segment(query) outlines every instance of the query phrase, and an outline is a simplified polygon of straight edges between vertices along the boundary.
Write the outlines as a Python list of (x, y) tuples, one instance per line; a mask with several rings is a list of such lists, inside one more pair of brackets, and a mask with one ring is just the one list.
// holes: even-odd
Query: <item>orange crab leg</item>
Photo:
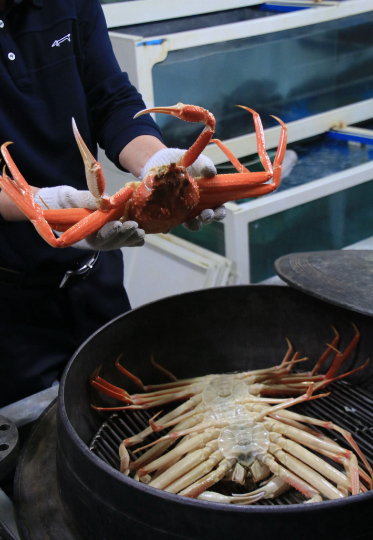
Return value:
[(100, 377), (99, 378), (99, 373), (101, 366), (99, 366), (92, 374), (90, 382), (92, 386), (101, 392), (105, 394), (127, 403), (133, 403), (129, 395), (126, 391), (115, 386), (109, 383)]
[[(13, 176), (13, 180), (8, 177), (4, 170), (2, 178), (0, 175), (0, 186), (13, 200), (24, 214), (28, 217), (42, 237), (53, 247), (61, 248), (70, 246), (96, 232), (105, 224), (110, 221), (118, 220), (124, 216), (124, 205), (132, 196), (134, 190), (132, 186), (125, 187), (116, 194), (116, 198), (113, 205), (109, 197), (104, 198), (107, 210), (90, 211), (85, 209), (47, 210), (45, 215), (40, 205), (36, 203), (31, 189), (11, 157), (7, 148), (10, 142), (1, 145), (1, 152)], [(94, 169), (96, 162), (79, 135), (75, 125), (74, 132), (87, 169), (87, 162)], [(46, 219), (46, 215), (52, 219), (53, 224), (62, 223), (62, 228), (58, 226), (56, 230), (65, 230), (73, 218), (79, 217), (81, 219), (71, 226), (59, 238), (55, 237), (51, 226)]]
[(335, 333), (335, 337), (332, 342), (328, 347), (325, 352), (320, 358), (314, 367), (311, 373), (311, 375), (316, 375), (324, 363), (330, 355), (335, 347), (338, 345), (339, 339), (339, 335), (336, 329), (332, 326), (333, 329)]
[(210, 141), (215, 129), (215, 118), (210, 112), (199, 106), (189, 105), (178, 103), (177, 105), (165, 107), (155, 107), (143, 110), (136, 114), (134, 118), (144, 114), (155, 112), (171, 115), (188, 122), (196, 123), (203, 122), (206, 126), (195, 142), (177, 162), (177, 165), (188, 167), (193, 164)]
[(224, 143), (218, 139), (211, 139), (210, 143), (214, 143), (219, 147), (229, 160), (239, 173), (249, 172), (249, 170), (242, 164), (239, 161)]
[(353, 325), (355, 330), (355, 335), (344, 353), (342, 355), (339, 351), (332, 365), (326, 375), (326, 379), (333, 378), (340, 368), (345, 362), (357, 345), (360, 338), (360, 334), (358, 330), (355, 325)]
[[(246, 107), (240, 106), (253, 114), (254, 121), (257, 139), (258, 153), (265, 170), (261, 172), (251, 173), (241, 165), (231, 152), (222, 142), (217, 139), (212, 139), (230, 160), (233, 166), (240, 172), (235, 174), (217, 175), (212, 178), (204, 178), (198, 179), (198, 184), (200, 195), (200, 201), (192, 215), (197, 215), (205, 208), (213, 208), (225, 203), (228, 200), (234, 200), (246, 198), (256, 197), (270, 193), (278, 188), (280, 181), (282, 164), (285, 153), (287, 140), (287, 129), (284, 123), (279, 119), (275, 117), (281, 125), (281, 132), (279, 144), (274, 161), (272, 170), (272, 165), (265, 148), (264, 131), (259, 115), (254, 111)], [(264, 183), (273, 178), (273, 182), (269, 184)]]
[(95, 159), (84, 142), (77, 128), (74, 118), (72, 120), (73, 132), (79, 149), (84, 161), (87, 183), (89, 190), (95, 198), (100, 199), (104, 195), (105, 189), (105, 179), (100, 164)]
[(44, 210), (43, 213), (44, 217), (49, 224), (52, 229), (61, 232), (67, 231), (71, 227), (95, 211), (83, 208), (70, 208), (62, 210), (60, 209), (55, 209)]

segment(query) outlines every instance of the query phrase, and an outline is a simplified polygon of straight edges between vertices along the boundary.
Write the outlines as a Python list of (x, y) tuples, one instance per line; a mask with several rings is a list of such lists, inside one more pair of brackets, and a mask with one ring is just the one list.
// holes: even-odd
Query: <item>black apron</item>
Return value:
[[(27, 283), (26, 285), (19, 285), (9, 282), (0, 282), (0, 408), (47, 388), (60, 377), (66, 364), (74, 352), (90, 335), (107, 322), (130, 309), (129, 301), (123, 285), (123, 265), (122, 254), (120, 249), (108, 252), (101, 252), (97, 262), (84, 278), (64, 288), (59, 288), (59, 276), (55, 285), (42, 285), (43, 276), (37, 276), (40, 284)], [(50, 275), (45, 275), (46, 280), (50, 280)]]

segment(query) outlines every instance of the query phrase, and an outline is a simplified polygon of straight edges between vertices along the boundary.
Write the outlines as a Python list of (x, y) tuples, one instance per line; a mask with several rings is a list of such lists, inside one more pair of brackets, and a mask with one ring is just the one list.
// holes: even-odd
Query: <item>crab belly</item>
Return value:
[(169, 232), (172, 228), (186, 221), (189, 217), (199, 201), (199, 192), (197, 184), (192, 177), (190, 177), (184, 168), (171, 163), (170, 165), (159, 167), (156, 171), (152, 170), (137, 189), (132, 197), (128, 212), (128, 219), (136, 221), (140, 228), (144, 229), (147, 234), (165, 233)]

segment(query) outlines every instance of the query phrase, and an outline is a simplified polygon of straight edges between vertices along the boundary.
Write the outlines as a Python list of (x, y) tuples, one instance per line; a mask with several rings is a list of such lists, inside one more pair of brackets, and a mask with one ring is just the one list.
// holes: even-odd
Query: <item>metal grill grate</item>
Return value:
[[(329, 397), (300, 404), (291, 410), (322, 420), (328, 420), (351, 432), (360, 448), (370, 463), (373, 464), (373, 395), (362, 388), (355, 387), (345, 381), (339, 381), (331, 384), (328, 388), (331, 392)], [(102, 425), (92, 440), (90, 450), (108, 464), (119, 470), (118, 448), (123, 439), (130, 437), (148, 427), (150, 418), (154, 415), (154, 411), (136, 410), (116, 413), (111, 415)], [(293, 488), (275, 499), (261, 500), (255, 504), (266, 505), (300, 504), (306, 499)], [(348, 448), (348, 443), (340, 433), (321, 429), (316, 427), (342, 446)], [(224, 494), (231, 495), (222, 481), (216, 490)], [(165, 432), (149, 435), (146, 440), (150, 442), (162, 436)], [(244, 487), (235, 483), (234, 492), (242, 494), (246, 491)], [(139, 452), (134, 455), (129, 447), (131, 460), (137, 459), (143, 452)], [(162, 408), (164, 414), (173, 409), (175, 405)], [(332, 466), (337, 467), (334, 461)]]

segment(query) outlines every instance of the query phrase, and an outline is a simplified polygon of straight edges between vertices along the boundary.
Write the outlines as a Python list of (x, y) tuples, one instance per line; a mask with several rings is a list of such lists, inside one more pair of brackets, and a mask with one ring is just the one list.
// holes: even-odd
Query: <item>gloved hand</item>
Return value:
[[(167, 148), (159, 151), (150, 158), (141, 171), (140, 179), (143, 180), (150, 170), (154, 167), (176, 162), (186, 151), (186, 150), (174, 148)], [(226, 217), (226, 211), (224, 206), (220, 206), (214, 209), (206, 209), (198, 216), (190, 220), (183, 224), (185, 228), (191, 231), (199, 231), (203, 225), (209, 224), (213, 221), (220, 221)], [(212, 177), (218, 173), (211, 159), (201, 154), (193, 164), (187, 168), (188, 173), (194, 178), (203, 176)]]
[[(107, 251), (124, 247), (132, 247), (144, 245), (145, 239), (145, 232), (138, 228), (138, 224), (133, 221), (127, 221), (123, 223), (119, 221), (114, 221), (106, 224), (98, 231), (73, 245), (70, 247), (81, 249), (88, 249), (98, 251)], [(43, 209), (87, 208), (93, 210), (97, 209), (95, 198), (89, 191), (78, 190), (69, 186), (59, 186), (50, 188), (41, 188), (35, 196), (35, 200)]]

